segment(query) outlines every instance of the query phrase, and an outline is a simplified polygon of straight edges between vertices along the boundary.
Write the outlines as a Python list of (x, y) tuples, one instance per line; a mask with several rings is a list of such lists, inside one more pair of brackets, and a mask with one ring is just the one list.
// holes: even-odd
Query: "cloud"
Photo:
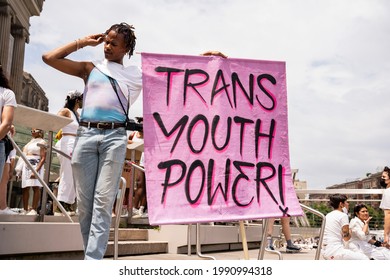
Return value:
[[(136, 52), (147, 52), (183, 54), (197, 54), (210, 49), (220, 50), (230, 57), (286, 61), (289, 116), (290, 155), (292, 168), (299, 168), (298, 178), (308, 181), (309, 188), (321, 188), (353, 178), (362, 177), (368, 172), (375, 172), (378, 167), (389, 163), (389, 131), (387, 127), (389, 116), (387, 105), (389, 101), (390, 77), (390, 2), (383, 0), (312, 1), (308, 0), (245, 0), (241, 1), (225, 0), (208, 1), (204, 0), (165, 0), (139, 1), (101, 0), (97, 2), (82, 0), (45, 1), (41, 16), (31, 18), (30, 43), (26, 48), (25, 70), (31, 73), (46, 92), (50, 100), (50, 111), (55, 112), (62, 107), (67, 90), (83, 88), (82, 80), (58, 72), (44, 65), (40, 57), (43, 52), (84, 36), (105, 31), (111, 24), (124, 21), (135, 25), (137, 38)], [(88, 47), (70, 56), (77, 59), (97, 59), (102, 57), (102, 47)], [(142, 114), (142, 102), (138, 101), (132, 116)], [(140, 54), (135, 54), (130, 63), (140, 64)]]

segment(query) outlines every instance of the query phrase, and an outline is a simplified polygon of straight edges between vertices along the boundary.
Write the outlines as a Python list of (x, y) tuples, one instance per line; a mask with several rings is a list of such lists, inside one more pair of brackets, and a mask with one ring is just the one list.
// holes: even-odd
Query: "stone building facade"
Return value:
[(44, 0), (0, 0), (0, 63), (6, 76), (10, 80), (10, 85), (16, 96), (17, 103), (38, 109), (48, 111), (48, 100), (44, 92), (39, 86), (30, 74), (23, 72), (25, 48), (25, 44), (29, 42), (30, 17), (35, 16), (39, 16), (43, 7)]
[(44, 111), (48, 111), (49, 106), (47, 97), (46, 96), (43, 90), (35, 80), (32, 75), (24, 71), (23, 76), (22, 91), (19, 100), (18, 104), (20, 104), (40, 110)]

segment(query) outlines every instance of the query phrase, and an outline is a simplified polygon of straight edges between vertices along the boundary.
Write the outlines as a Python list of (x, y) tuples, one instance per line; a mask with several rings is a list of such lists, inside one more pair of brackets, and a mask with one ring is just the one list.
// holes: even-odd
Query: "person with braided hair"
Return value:
[[(77, 203), (80, 227), (83, 240), (85, 259), (100, 259), (104, 257), (108, 241), (110, 229), (112, 208), (118, 191), (121, 174), (125, 158), (127, 142), (126, 123), (128, 118), (126, 110), (135, 102), (139, 95), (142, 87), (142, 77), (140, 69), (135, 66), (124, 67), (123, 61), (126, 54), (130, 58), (134, 51), (136, 40), (133, 26), (126, 23), (120, 23), (113, 25), (104, 32), (81, 38), (43, 54), (43, 61), (52, 67), (60, 71), (83, 79), (85, 86), (83, 94), (83, 108), (81, 115), (71, 162), (75, 185), (77, 193)], [(102, 42), (104, 46), (104, 60), (98, 61), (77, 61), (67, 58), (70, 54), (88, 46), (92, 47), (99, 46)]]
[[(85, 86), (83, 94), (83, 108), (81, 116), (71, 163), (77, 192), (77, 200), (81, 233), (83, 238), (85, 259), (103, 259), (108, 241), (112, 209), (119, 187), (119, 183), (125, 159), (127, 144), (127, 135), (126, 130), (129, 110), (140, 94), (142, 87), (142, 76), (140, 68), (132, 65), (125, 67), (123, 62), (125, 55), (132, 56), (135, 48), (136, 38), (133, 26), (126, 23), (113, 24), (106, 32), (84, 37), (57, 48), (42, 55), (43, 62), (60, 71), (83, 79)], [(77, 61), (67, 58), (70, 54), (88, 46), (94, 47), (99, 45), (104, 42), (104, 60), (98, 61)], [(222, 57), (227, 57), (218, 51), (208, 51), (202, 55), (218, 55)]]

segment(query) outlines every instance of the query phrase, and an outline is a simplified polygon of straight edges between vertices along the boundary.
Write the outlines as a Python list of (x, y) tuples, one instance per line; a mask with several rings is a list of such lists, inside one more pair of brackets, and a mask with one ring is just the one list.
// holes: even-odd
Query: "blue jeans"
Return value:
[(84, 245), (85, 259), (102, 259), (105, 253), (108, 241), (112, 215), (112, 209), (119, 187), (119, 183), (122, 172), (126, 151), (127, 141), (127, 136), (124, 128), (110, 129), (104, 130), (96, 128), (89, 128), (80, 126), (77, 132), (77, 136), (72, 157), (72, 168), (77, 194), (80, 227)]

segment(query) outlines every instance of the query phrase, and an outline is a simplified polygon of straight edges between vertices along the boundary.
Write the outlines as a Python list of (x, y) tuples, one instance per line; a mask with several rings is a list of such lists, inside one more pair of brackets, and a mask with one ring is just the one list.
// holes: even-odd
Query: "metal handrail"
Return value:
[[(59, 206), (61, 213), (68, 217), (73, 221), (70, 217), (66, 210), (62, 205), (57, 198), (56, 196), (54, 200), (56, 203), (58, 208)], [(71, 160), (71, 157), (69, 155), (54, 147), (51, 147), (52, 150), (58, 154), (59, 154), (64, 157), (70, 160)], [(38, 143), (37, 145), (38, 147), (48, 149), (49, 147), (49, 145), (48, 144)]]
[[(61, 211), (69, 221), (69, 222), (74, 223), (70, 216), (66, 211), (64, 207), (59, 202), (54, 194), (43, 179), (40, 176), (37, 171), (36, 171), (28, 160), (26, 156), (23, 152), (18, 146), (10, 135), (9, 136), (9, 137), (14, 147), (27, 166), (32, 172), (38, 180), (42, 185), (45, 190), (50, 196), (58, 205)], [(41, 205), (42, 208), (45, 205)], [(46, 171), (49, 172), (51, 171)]]
[[(196, 223), (196, 252), (197, 256), (201, 258), (206, 259), (216, 260), (216, 258), (215, 257), (202, 254), (201, 250), (200, 233), (200, 223)], [(191, 236), (192, 224), (188, 224), (187, 229), (187, 252), (188, 256), (191, 256)]]
[(113, 259), (116, 260), (118, 259), (118, 255), (119, 249), (118, 251), (119, 231), (120, 221), (123, 204), (124, 199), (126, 190), (127, 183), (125, 178), (121, 177), (120, 181), (121, 181), (119, 188), (120, 191), (119, 202), (117, 201), (115, 212), (116, 214), (114, 228), (114, 255)]
[(325, 215), (318, 211), (303, 204), (300, 204), (301, 207), (307, 211), (308, 211), (313, 214), (319, 216), (322, 220), (319, 236), (319, 240), (316, 252), (315, 259), (315, 260), (319, 260), (322, 244), (324, 234), (326, 219), (325, 220)]
[(197, 256), (201, 258), (208, 259), (216, 260), (215, 257), (211, 256), (203, 255), (201, 252), (200, 234), (200, 223), (197, 223), (196, 226), (196, 248)]
[(295, 192), (297, 195), (302, 194), (333, 194), (337, 193), (344, 194), (383, 194), (383, 193), (385, 189), (343, 189), (339, 188), (341, 189), (296, 189)]

